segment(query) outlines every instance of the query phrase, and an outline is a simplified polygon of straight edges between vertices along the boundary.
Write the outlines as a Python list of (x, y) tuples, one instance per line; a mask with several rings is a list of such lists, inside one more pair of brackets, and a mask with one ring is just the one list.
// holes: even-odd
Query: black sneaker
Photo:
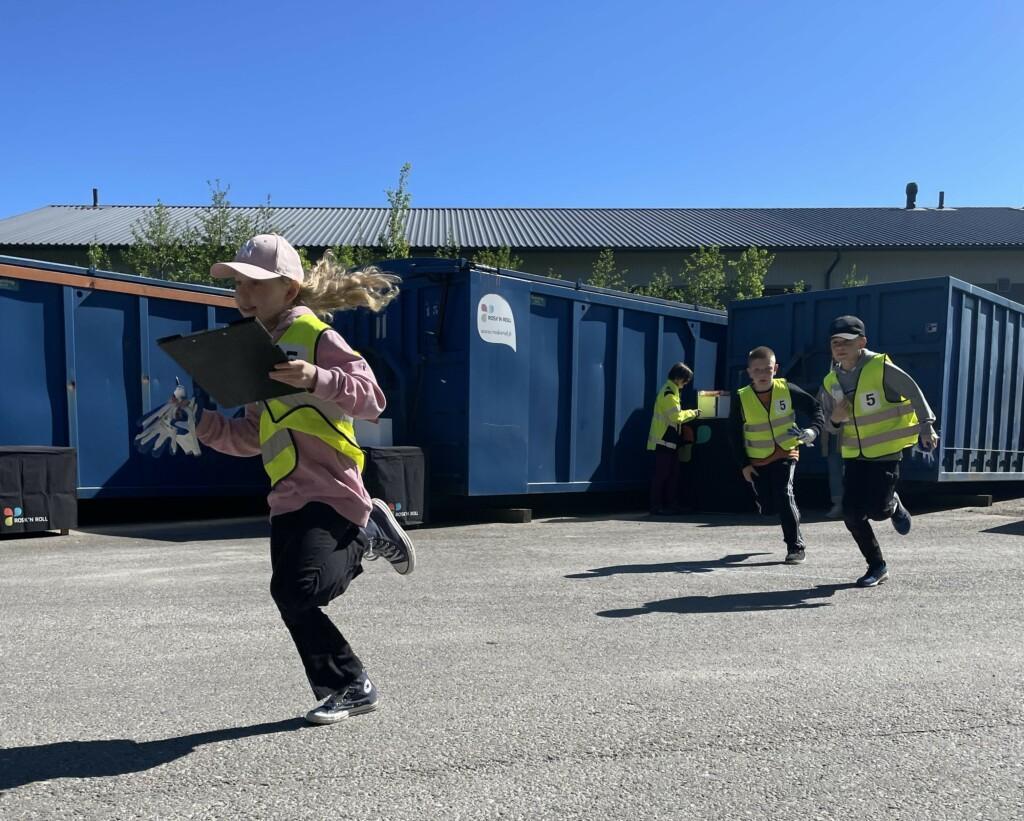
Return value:
[(415, 565), (415, 552), (413, 543), (392, 514), (386, 502), (380, 499), (373, 499), (370, 516), (381, 536), (370, 537), (368, 548), (363, 557), (371, 562), (381, 556), (387, 559), (398, 574), (407, 575), (413, 572)]
[(802, 547), (798, 549), (793, 549), (788, 551), (786, 556), (785, 563), (790, 564), (795, 564), (802, 563), (805, 559), (805, 551)]
[(898, 494), (894, 496), (896, 507), (891, 519), (895, 530), (901, 535), (906, 535), (910, 532), (912, 524), (912, 519), (911, 515), (902, 504)]
[(323, 704), (306, 714), (305, 718), (310, 723), (323, 725), (337, 722), (348, 717), (371, 712), (377, 709), (378, 695), (376, 689), (364, 670), (348, 687), (329, 696)]
[(870, 568), (863, 576), (858, 579), (856, 583), (858, 587), (864, 588), (877, 586), (887, 580), (889, 577), (887, 566), (883, 564), (879, 567), (874, 569)]

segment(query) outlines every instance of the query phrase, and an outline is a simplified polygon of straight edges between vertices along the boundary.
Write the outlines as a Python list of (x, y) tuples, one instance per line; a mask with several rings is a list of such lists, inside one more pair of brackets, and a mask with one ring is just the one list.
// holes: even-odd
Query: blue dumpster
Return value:
[(191, 391), (191, 382), (154, 343), (160, 337), (217, 327), (239, 318), (231, 294), (222, 290), (0, 256), (0, 350), (4, 351), (3, 386), (0, 395), (0, 445), (74, 447), (78, 456), (78, 494), (80, 498), (160, 497), (211, 495), (263, 495), (268, 485), (258, 459), (236, 459), (207, 450), (200, 456), (154, 459), (135, 453), (132, 444), (136, 421), (146, 412), (168, 400), (178, 376)]
[[(950, 276), (879, 285), (786, 295), (732, 303), (729, 307), (729, 327), (726, 366), (729, 387), (744, 385), (747, 352), (758, 345), (768, 345), (777, 352), (780, 373), (810, 391), (816, 392), (830, 365), (828, 326), (833, 317), (851, 313), (865, 321), (869, 349), (886, 352), (918, 382), (936, 413), (942, 442), (937, 456), (912, 448), (901, 473), (905, 479), (925, 482), (1024, 481), (1024, 306)], [(802, 472), (825, 473), (826, 465), (814, 449), (802, 461)]]
[[(650, 472), (645, 446), (654, 396), (672, 362), (687, 361), (697, 374), (683, 401), (695, 407), (695, 390), (720, 387), (726, 330), (725, 313), (524, 274), (475, 266), (460, 260), (402, 260), (386, 265), (404, 278), (402, 296), (380, 316), (362, 310), (336, 314), (335, 326), (367, 357), (386, 392), (395, 445), (417, 445), (426, 449), (431, 493), (478, 496), (634, 488), (646, 485)], [(159, 338), (217, 327), (239, 318), (229, 291), (0, 256), (0, 347), (5, 353), (4, 386), (0, 401), (0, 445), (75, 447), (78, 454), (78, 491), (81, 498), (167, 497), (197, 495), (263, 495), (268, 487), (258, 459), (235, 459), (206, 450), (201, 457), (149, 459), (132, 450), (135, 420), (168, 398), (178, 376), (191, 391), (191, 382), (155, 344)]]
[(695, 380), (682, 399), (695, 408), (695, 390), (720, 387), (726, 330), (725, 313), (512, 271), (473, 265), (463, 260), (415, 259), (386, 262), (383, 267), (403, 277), (402, 295), (379, 317), (361, 311), (337, 313), (334, 326), (369, 360), (387, 396), (396, 445), (418, 445), (426, 450), (430, 492), (441, 495), (481, 496), (637, 488), (648, 484), (650, 468), (645, 447), (655, 394), (672, 363), (683, 360), (694, 368)]

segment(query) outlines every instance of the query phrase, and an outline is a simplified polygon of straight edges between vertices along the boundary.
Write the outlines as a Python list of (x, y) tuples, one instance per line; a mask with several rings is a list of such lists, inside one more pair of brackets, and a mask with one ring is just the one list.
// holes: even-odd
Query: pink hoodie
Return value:
[[(299, 461), (294, 471), (272, 488), (268, 496), (271, 517), (296, 510), (311, 502), (322, 502), (332, 507), (343, 517), (361, 526), (366, 525), (371, 507), (371, 501), (355, 465), (332, 447), (313, 436), (292, 431)], [(348, 415), (357, 419), (376, 419), (385, 408), (385, 398), (365, 360), (356, 353), (337, 332), (331, 329), (320, 336), (315, 353), (316, 380), (311, 391), (317, 397), (334, 402)], [(256, 456), (260, 455), (259, 420), (263, 407), (261, 403), (246, 405), (244, 418), (228, 419), (216, 412), (205, 412), (195, 430), (201, 443), (214, 449), (234, 456)], [(286, 312), (271, 335), (276, 342), (299, 315), (313, 315), (308, 308), (297, 306)]]

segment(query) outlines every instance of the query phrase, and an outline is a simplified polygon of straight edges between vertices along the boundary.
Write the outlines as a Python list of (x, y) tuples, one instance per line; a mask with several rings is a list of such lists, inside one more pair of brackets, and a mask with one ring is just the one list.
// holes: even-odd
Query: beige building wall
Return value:
[[(775, 293), (802, 280), (811, 291), (827, 288), (826, 276), (831, 266), (835, 265), (829, 278), (831, 287), (838, 287), (856, 264), (856, 278), (867, 278), (869, 284), (942, 276), (953, 276), (1024, 302), (1024, 251), (1020, 250), (861, 250), (841, 251), (837, 260), (837, 251), (779, 251), (768, 274), (766, 287)], [(522, 268), (527, 272), (545, 275), (553, 270), (568, 279), (585, 278), (591, 271), (598, 252), (536, 252), (522, 251), (515, 254), (524, 260)], [(615, 254), (617, 267), (628, 269), (627, 281), (639, 285), (664, 267), (672, 274), (678, 272), (687, 254), (683, 252), (644, 252), (622, 251)], [(999, 291), (1000, 279), (1009, 281), (1010, 292)]]

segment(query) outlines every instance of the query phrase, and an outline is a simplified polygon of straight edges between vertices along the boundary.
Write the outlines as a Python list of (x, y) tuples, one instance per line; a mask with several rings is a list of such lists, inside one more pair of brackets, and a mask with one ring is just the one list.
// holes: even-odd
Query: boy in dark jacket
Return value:
[[(730, 411), (730, 440), (737, 465), (746, 481), (753, 486), (759, 513), (778, 512), (787, 549), (786, 563), (795, 564), (805, 560), (805, 545), (800, 530), (800, 515), (795, 498), (793, 483), (795, 469), (799, 456), (799, 446), (813, 444), (824, 424), (821, 406), (813, 397), (795, 384), (776, 377), (778, 367), (774, 350), (763, 346), (749, 352), (747, 372), (752, 384), (735, 392)], [(797, 424), (797, 412), (811, 421), (804, 429)]]

